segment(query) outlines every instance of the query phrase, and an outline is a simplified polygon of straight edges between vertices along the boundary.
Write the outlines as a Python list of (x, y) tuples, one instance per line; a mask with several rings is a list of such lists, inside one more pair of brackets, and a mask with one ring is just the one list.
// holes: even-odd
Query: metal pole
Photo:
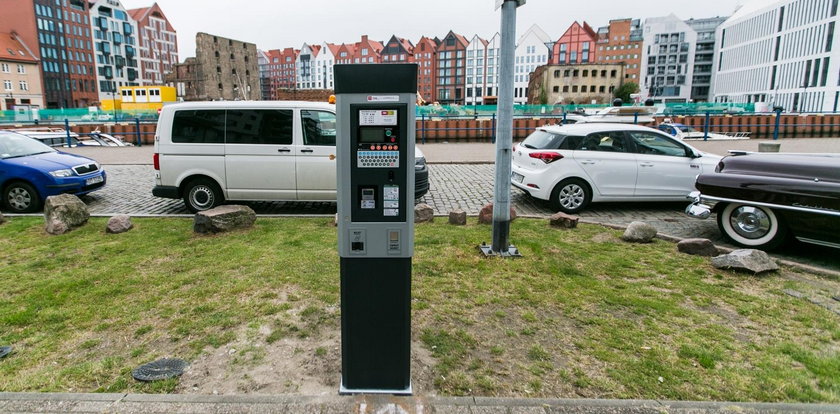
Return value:
[(69, 121), (66, 117), (63, 123), (65, 123), (66, 139), (67, 147), (70, 148), (71, 146), (71, 137)]
[(567, 113), (564, 107), (563, 111), (563, 115), (562, 124), (565, 125), (567, 121)]
[(775, 119), (775, 126), (773, 134), (773, 138), (774, 140), (778, 140), (780, 124), (780, 119), (782, 111), (779, 107), (775, 111), (776, 118)]
[(516, 17), (516, 9), (519, 1), (507, 0), (501, 6), (501, 31), (500, 86), (498, 104), (499, 119), (496, 130), (496, 169), (493, 220), (493, 231), (492, 254), (510, 256), (512, 248), (509, 243), (510, 223), (510, 198), (513, 125), (513, 110), (515, 51)]
[(708, 140), (710, 117), (710, 113), (708, 110), (705, 115), (704, 135), (704, 141)]
[(638, 112), (634, 112), (634, 120), (633, 125), (638, 124), (638, 114), (639, 114)]
[(496, 113), (493, 113), (491, 117), (491, 143), (495, 144), (496, 142), (496, 124), (497, 126), (496, 117)]
[(136, 138), (137, 145), (138, 147), (142, 146), (142, 140), (140, 128), (140, 122), (139, 118), (135, 118)]
[(425, 126), (426, 125), (425, 120), (425, 114), (421, 114), (421, 143), (424, 144), (426, 143), (426, 139)]

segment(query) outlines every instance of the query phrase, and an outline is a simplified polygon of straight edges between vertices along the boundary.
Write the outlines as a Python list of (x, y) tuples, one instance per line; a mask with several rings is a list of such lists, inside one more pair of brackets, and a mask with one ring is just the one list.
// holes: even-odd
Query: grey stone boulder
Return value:
[(460, 209), (457, 209), (449, 212), (449, 224), (456, 225), (466, 225), (467, 221), (467, 216), (466, 212)]
[(577, 227), (579, 221), (579, 217), (566, 214), (562, 212), (558, 212), (553, 214), (549, 219), (550, 226), (555, 227), (567, 229), (572, 229)]
[(414, 211), (414, 219), (415, 223), (433, 222), (434, 218), (434, 211), (430, 205), (424, 203), (420, 203), (415, 206)]
[[(481, 209), (478, 216), (478, 220), (480, 224), (493, 224), (493, 203), (488, 203)], [(517, 214), (513, 207), (510, 207), (510, 221), (512, 222), (517, 218)]]
[(205, 211), (197, 213), (194, 218), (194, 232), (203, 234), (224, 232), (252, 227), (256, 219), (256, 213), (249, 207), (241, 205), (224, 205)]
[(692, 238), (690, 239), (686, 239), (678, 242), (677, 247), (678, 251), (685, 254), (712, 257), (719, 255), (719, 251), (709, 239), (697, 238)]
[(657, 236), (657, 229), (653, 226), (647, 223), (635, 221), (628, 226), (621, 238), (626, 242), (639, 243), (650, 243)]
[(45, 226), (46, 232), (53, 235), (58, 235), (66, 233), (85, 224), (88, 220), (90, 216), (87, 206), (76, 195), (66, 194), (47, 197), (44, 208)]
[(726, 269), (749, 272), (756, 274), (778, 270), (779, 266), (768, 254), (763, 251), (751, 249), (740, 249), (727, 254), (714, 257), (711, 262), (714, 267), (720, 269)]
[(118, 234), (126, 232), (133, 228), (133, 224), (129, 215), (118, 215), (110, 218), (107, 224), (106, 229), (106, 233), (113, 234)]

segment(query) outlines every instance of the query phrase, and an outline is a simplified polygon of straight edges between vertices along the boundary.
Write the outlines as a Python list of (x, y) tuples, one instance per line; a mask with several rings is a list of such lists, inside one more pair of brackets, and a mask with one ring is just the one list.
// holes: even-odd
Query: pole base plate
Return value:
[(502, 257), (515, 258), (522, 257), (522, 255), (518, 249), (513, 245), (508, 246), (508, 248), (499, 252), (493, 251), (492, 246), (483, 243), (477, 247), (484, 257)]

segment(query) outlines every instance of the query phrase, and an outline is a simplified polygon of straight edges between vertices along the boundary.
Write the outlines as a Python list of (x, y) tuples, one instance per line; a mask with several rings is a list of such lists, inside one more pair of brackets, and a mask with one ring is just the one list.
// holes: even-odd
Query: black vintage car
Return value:
[(790, 236), (807, 243), (840, 248), (840, 155), (833, 154), (736, 153), (721, 160), (715, 172), (699, 175), (696, 182), (697, 192), (690, 194), (693, 202), (685, 211), (689, 216), (706, 219), (715, 211), (719, 228), (724, 235), (737, 245), (751, 248), (772, 249), (781, 245)]

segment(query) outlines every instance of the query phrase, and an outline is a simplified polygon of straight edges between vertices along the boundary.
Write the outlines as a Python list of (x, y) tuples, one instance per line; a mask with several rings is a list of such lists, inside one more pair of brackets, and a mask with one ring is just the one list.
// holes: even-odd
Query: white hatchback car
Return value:
[(689, 193), (693, 191), (697, 175), (714, 171), (721, 157), (716, 155), (704, 153), (655, 129), (629, 124), (605, 124), (601, 123), (541, 127), (513, 148), (511, 183), (537, 199), (548, 200), (554, 209), (569, 213), (576, 213), (582, 210), (591, 202), (614, 201), (684, 201)]

